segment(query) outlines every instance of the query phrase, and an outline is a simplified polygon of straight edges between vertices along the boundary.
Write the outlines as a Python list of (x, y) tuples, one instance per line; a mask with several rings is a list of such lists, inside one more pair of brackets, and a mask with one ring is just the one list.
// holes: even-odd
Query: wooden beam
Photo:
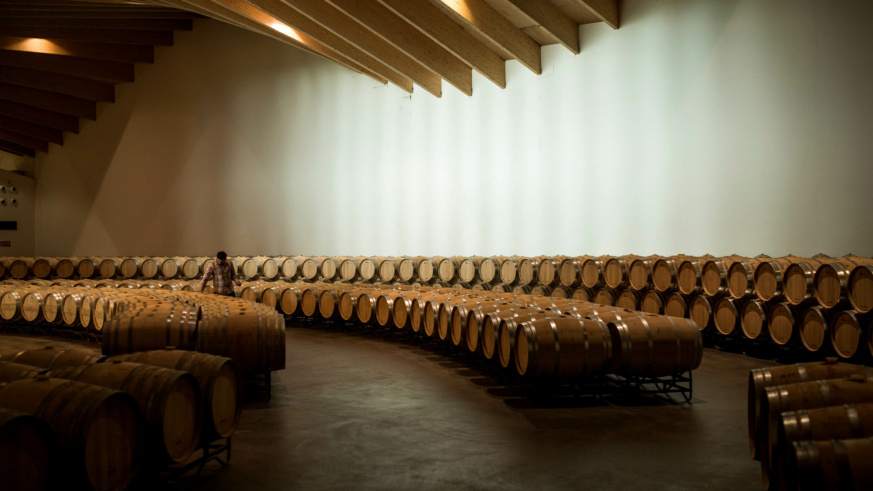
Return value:
[(472, 70), (460, 60), (375, 0), (326, 0), (365, 26), (402, 51), (416, 59), (467, 95), (472, 95)]
[(30, 157), (35, 157), (35, 150), (8, 141), (0, 140), (0, 150), (17, 155), (29, 156)]
[(0, 115), (0, 129), (11, 131), (21, 135), (61, 145), (63, 144), (63, 132), (59, 130), (49, 128), (6, 116)]
[(48, 152), (48, 142), (16, 133), (0, 128), (0, 139), (15, 144), (35, 150), (44, 152)]
[(100, 82), (69, 76), (35, 70), (0, 65), (0, 83), (11, 84), (58, 93), (96, 102), (115, 102), (115, 84)]
[(441, 78), (416, 60), (396, 48), (392, 45), (339, 10), (322, 0), (285, 0), (296, 10), (348, 42), (393, 68), (398, 72), (409, 78), (416, 84), (437, 97), (441, 97)]
[(190, 31), (193, 27), (193, 21), (189, 19), (102, 19), (80, 18), (71, 19), (59, 18), (15, 17), (5, 17), (0, 17), (0, 26), (19, 26), (42, 27), (74, 28), (109, 29), (152, 30), (183, 30)]
[(402, 89), (411, 93), (413, 89), (413, 82), (409, 79), (384, 64), (310, 19), (288, 5), (279, 0), (217, 0), (226, 6), (248, 17), (252, 9), (259, 9), (291, 27), (302, 32), (352, 60), (374, 73), (378, 74)]
[(618, 0), (573, 0), (584, 7), (608, 25), (614, 29), (619, 29), (619, 19)]
[(560, 43), (575, 54), (580, 54), (579, 28), (577, 24), (568, 16), (562, 12), (559, 8), (549, 1), (535, 0), (507, 0), (519, 10), (531, 19), (557, 38)]
[(424, 34), (497, 85), (502, 88), (506, 88), (506, 75), (504, 59), (466, 31), (457, 23), (442, 11), (427, 0), (380, 0), (381, 3), (402, 18), (419, 29)]
[(84, 8), (80, 7), (43, 9), (27, 8), (25, 6), (7, 7), (0, 6), (3, 16), (17, 18), (65, 18), (118, 19), (187, 19), (202, 18), (197, 14), (177, 9), (163, 8), (147, 8), (143, 7), (133, 8), (102, 7), (94, 8)]
[(433, 2), (451, 12), (478, 32), (506, 50), (511, 54), (522, 64), (538, 75), (542, 73), (541, 62), (541, 47), (484, 0), (432, 0)]
[(63, 114), (92, 120), (96, 120), (96, 103), (70, 96), (47, 91), (20, 86), (0, 83), (0, 100), (8, 101), (35, 107)]
[(81, 41), (99, 43), (119, 43), (123, 44), (152, 46), (156, 45), (173, 46), (173, 31), (134, 30), (122, 29), (84, 29), (72, 28), (13, 26), (5, 26), (2, 30), (3, 35), (25, 38), (34, 38), (60, 40)]
[(113, 83), (134, 82), (134, 64), (49, 54), (0, 50), (0, 65), (19, 67), (79, 77), (94, 80), (108, 81)]
[(126, 45), (59, 40), (33, 39), (0, 35), (0, 50), (28, 52), (70, 56), (131, 63), (153, 63), (154, 57), (154, 46)]
[[(206, 15), (211, 18), (244, 28), (275, 39), (318, 55), (324, 58), (342, 65), (356, 72), (364, 74), (383, 84), (387, 83), (386, 79), (369, 71), (329, 48), (301, 33), (282, 33), (275, 28), (241, 15), (221, 5), (213, 3), (208, 0), (160, 0), (160, 3), (174, 6)], [(269, 17), (265, 12), (263, 15)], [(280, 23), (276, 22), (278, 28)]]
[(60, 130), (75, 133), (79, 133), (79, 118), (43, 109), (7, 101), (0, 100), (0, 114), (17, 119)]

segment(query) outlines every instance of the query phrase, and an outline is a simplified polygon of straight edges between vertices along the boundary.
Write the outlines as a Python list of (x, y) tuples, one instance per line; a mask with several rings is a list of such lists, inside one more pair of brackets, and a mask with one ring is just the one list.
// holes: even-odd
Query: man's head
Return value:
[(219, 251), (216, 255), (219, 264), (224, 264), (227, 258), (227, 253), (224, 251)]

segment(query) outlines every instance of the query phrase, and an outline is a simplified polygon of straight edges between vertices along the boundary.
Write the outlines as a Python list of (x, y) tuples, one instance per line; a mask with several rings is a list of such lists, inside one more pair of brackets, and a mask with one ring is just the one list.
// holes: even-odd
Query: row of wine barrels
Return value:
[[(770, 489), (842, 489), (855, 477), (863, 478), (869, 473), (865, 465), (855, 466), (843, 465), (833, 468), (834, 461), (823, 460), (809, 453), (824, 449), (813, 442), (826, 441), (844, 449), (839, 441), (873, 436), (873, 381), (869, 378), (873, 373), (866, 367), (838, 362), (832, 359), (825, 362), (754, 370), (750, 373), (749, 388), (749, 430), (751, 455), (761, 461), (762, 473), (765, 488)], [(799, 474), (815, 475), (816, 488), (801, 486)], [(861, 489), (853, 486), (846, 489)]]

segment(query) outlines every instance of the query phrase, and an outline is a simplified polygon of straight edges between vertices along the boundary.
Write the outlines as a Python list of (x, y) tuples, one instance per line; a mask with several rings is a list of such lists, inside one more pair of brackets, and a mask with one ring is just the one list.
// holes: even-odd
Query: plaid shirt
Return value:
[(225, 260), (224, 265), (220, 265), (217, 261), (213, 261), (208, 268), (201, 281), (200, 290), (202, 291), (211, 276), (214, 281), (214, 294), (228, 294), (233, 292), (233, 286), (236, 276), (233, 265), (229, 260)]

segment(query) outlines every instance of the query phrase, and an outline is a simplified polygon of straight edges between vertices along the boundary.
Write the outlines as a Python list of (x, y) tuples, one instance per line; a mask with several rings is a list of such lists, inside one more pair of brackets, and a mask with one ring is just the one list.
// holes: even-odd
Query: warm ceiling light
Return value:
[(302, 38), (297, 31), (285, 24), (278, 21), (270, 23), (270, 27), (277, 31), (298, 41), (303, 42)]
[(13, 44), (13, 49), (20, 51), (24, 51), (38, 53), (63, 54), (69, 54), (67, 51), (55, 43), (49, 40), (40, 38), (27, 38)]

